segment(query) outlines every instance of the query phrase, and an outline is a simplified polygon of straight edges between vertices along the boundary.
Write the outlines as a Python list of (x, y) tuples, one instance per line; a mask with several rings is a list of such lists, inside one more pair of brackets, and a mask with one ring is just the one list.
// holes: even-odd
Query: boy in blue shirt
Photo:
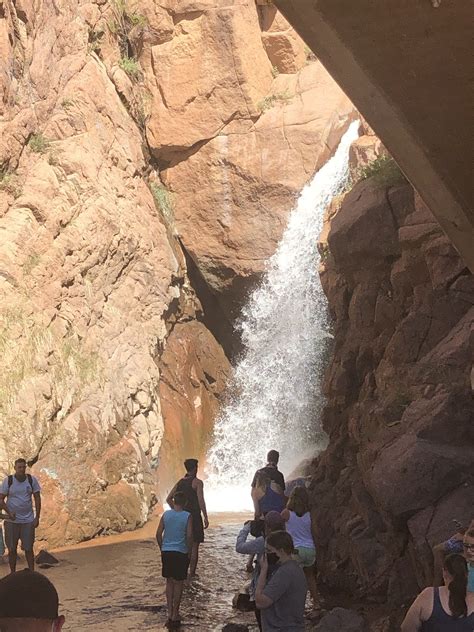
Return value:
[(191, 514), (184, 510), (186, 499), (184, 492), (176, 492), (173, 497), (173, 508), (164, 512), (157, 529), (156, 538), (161, 551), (162, 567), (162, 576), (166, 578), (166, 592), (168, 615), (167, 628), (176, 630), (180, 625), (179, 612), (184, 582), (187, 578), (190, 558), (193, 542), (192, 519)]

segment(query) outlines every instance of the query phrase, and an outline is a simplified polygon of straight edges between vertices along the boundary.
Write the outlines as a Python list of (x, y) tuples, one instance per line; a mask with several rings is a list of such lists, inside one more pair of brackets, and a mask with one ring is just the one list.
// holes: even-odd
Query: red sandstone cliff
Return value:
[(56, 545), (92, 537), (97, 533), (134, 528), (146, 519), (163, 479), (159, 463), (174, 475), (180, 456), (172, 451), (186, 433), (194, 436), (189, 449), (202, 454), (230, 368), (220, 343), (231, 349), (230, 321), (276, 245), (297, 192), (334, 149), (352, 114), (352, 105), (316, 61), (307, 62), (302, 42), (274, 9), (243, 0), (224, 4), (210, 0), (129, 0), (68, 0), (60, 1), (0, 0), (0, 374), (0, 475), (20, 452), (30, 460), (44, 487), (45, 507), (40, 537)]

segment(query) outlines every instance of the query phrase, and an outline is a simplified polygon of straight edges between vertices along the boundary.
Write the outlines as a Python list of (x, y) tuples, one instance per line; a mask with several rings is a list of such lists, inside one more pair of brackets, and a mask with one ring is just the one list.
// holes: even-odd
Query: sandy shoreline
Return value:
[[(150, 539), (154, 539), (156, 531), (162, 511), (159, 511), (151, 517), (147, 523), (138, 529), (117, 534), (101, 536), (79, 543), (50, 549), (51, 553), (68, 551), (87, 548), (104, 546), (124, 542)], [(224, 512), (220, 513), (209, 513), (210, 526), (215, 527), (227, 524), (243, 523), (247, 520), (253, 517), (251, 512), (246, 513), (240, 512)]]

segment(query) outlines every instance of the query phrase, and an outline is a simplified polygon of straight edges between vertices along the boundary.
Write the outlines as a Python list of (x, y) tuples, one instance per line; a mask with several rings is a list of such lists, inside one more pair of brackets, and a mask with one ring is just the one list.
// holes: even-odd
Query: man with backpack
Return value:
[(252, 490), (251, 494), (254, 504), (255, 519), (262, 518), (270, 511), (282, 512), (286, 504), (285, 491), (285, 482), (283, 474), (278, 470), (279, 452), (275, 450), (270, 450), (267, 455), (267, 462), (266, 466), (258, 470), (255, 474), (251, 484)]
[[(0, 488), (0, 510), (4, 508), (10, 517), (5, 522), (5, 542), (8, 552), (10, 570), (13, 574), (16, 570), (18, 541), (20, 541), (30, 570), (34, 571), (34, 555), (33, 548), (35, 537), (35, 530), (39, 524), (41, 509), (41, 489), (36, 477), (26, 473), (27, 464), (25, 459), (20, 458), (15, 461), (15, 474), (9, 476), (4, 479)], [(33, 498), (35, 506), (35, 514), (33, 510)]]

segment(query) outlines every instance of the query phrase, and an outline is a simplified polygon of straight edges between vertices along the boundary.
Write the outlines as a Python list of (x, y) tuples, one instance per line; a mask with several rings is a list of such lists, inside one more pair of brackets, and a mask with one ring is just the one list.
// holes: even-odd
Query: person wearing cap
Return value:
[[(255, 603), (255, 591), (260, 571), (260, 564), (265, 552), (265, 547), (266, 539), (271, 533), (279, 531), (285, 530), (285, 521), (279, 512), (275, 511), (269, 511), (264, 518), (264, 534), (259, 536), (252, 540), (247, 539), (251, 533), (252, 526), (258, 521), (247, 521), (237, 536), (236, 547), (236, 552), (245, 555), (257, 556), (255, 567), (252, 572), (252, 576), (249, 591), (250, 601)], [(260, 611), (255, 606), (255, 614), (260, 630), (262, 630), (261, 624)], [(275, 567), (270, 565), (268, 571), (268, 578), (270, 578)]]
[[(16, 571), (18, 541), (20, 541), (30, 570), (34, 571), (34, 551), (35, 531), (39, 524), (41, 509), (41, 489), (37, 478), (26, 472), (27, 464), (25, 458), (18, 458), (15, 462), (15, 474), (5, 478), (0, 487), (0, 509), (5, 509), (10, 516), (5, 522), (5, 541), (8, 551), (10, 569), (12, 573)], [(33, 498), (35, 506), (35, 514), (33, 510)]]
[(198, 459), (190, 458), (184, 461), (186, 473), (184, 477), (178, 481), (166, 498), (166, 502), (172, 509), (174, 506), (173, 499), (176, 492), (182, 492), (186, 499), (185, 508), (191, 515), (192, 519), (193, 539), (193, 543), (190, 556), (189, 577), (191, 579), (195, 577), (199, 554), (199, 545), (204, 542), (204, 530), (208, 528), (209, 523), (204, 495), (204, 485), (202, 480), (198, 479), (197, 475), (198, 469)]
[(59, 600), (57, 591), (49, 579), (39, 573), (26, 569), (7, 576), (0, 580), (0, 632), (60, 632), (65, 622), (65, 617), (58, 614)]

